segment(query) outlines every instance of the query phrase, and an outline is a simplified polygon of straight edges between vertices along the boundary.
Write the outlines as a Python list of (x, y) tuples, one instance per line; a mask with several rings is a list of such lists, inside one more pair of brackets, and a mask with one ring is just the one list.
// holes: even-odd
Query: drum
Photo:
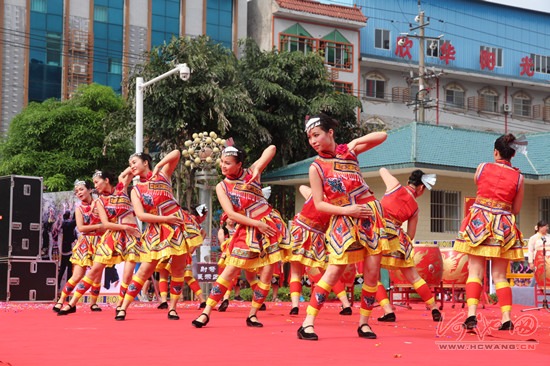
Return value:
[(546, 280), (546, 287), (550, 287), (550, 257), (546, 255), (546, 272), (544, 266), (544, 260), (542, 251), (537, 251), (535, 256), (534, 263), (536, 269), (534, 275), (536, 282), (539, 287), (544, 287), (545, 283), (544, 281)]
[(444, 284), (465, 284), (468, 277), (468, 256), (466, 253), (462, 253), (454, 251), (453, 248), (442, 248), (440, 249), (443, 261), (443, 275), (442, 279)]
[[(439, 248), (437, 245), (429, 244), (418, 244), (414, 246), (414, 260), (415, 266), (420, 276), (426, 281), (428, 285), (435, 286), (439, 286), (441, 283), (443, 275), (443, 259)], [(394, 284), (406, 284), (410, 285), (399, 269), (395, 270), (390, 270), (390, 282)]]

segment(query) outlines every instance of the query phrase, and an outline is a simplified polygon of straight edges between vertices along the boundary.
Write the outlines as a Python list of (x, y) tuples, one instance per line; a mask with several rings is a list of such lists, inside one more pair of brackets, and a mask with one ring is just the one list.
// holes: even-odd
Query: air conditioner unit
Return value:
[(512, 112), (512, 106), (509, 104), (503, 104), (502, 109), (504, 113), (508, 113)]
[(73, 64), (72, 67), (72, 73), (75, 74), (79, 74), (81, 75), (86, 74), (86, 65), (78, 64)]

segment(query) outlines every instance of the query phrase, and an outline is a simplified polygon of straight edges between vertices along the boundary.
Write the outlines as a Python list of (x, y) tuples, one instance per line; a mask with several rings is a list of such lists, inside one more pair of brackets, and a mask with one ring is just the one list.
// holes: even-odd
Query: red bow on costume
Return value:
[(142, 182), (142, 183), (147, 181), (151, 179), (152, 175), (152, 173), (153, 172), (149, 171), (146, 176), (146, 178), (144, 178), (140, 177), (140, 182)]

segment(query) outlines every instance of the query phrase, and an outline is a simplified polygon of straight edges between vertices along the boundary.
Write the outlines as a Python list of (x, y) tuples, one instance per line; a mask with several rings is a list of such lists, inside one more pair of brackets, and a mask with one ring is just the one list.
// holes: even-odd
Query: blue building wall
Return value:
[[(526, 74), (520, 75), (522, 58), (535, 54), (545, 56), (550, 55), (550, 14), (543, 13), (483, 2), (478, 0), (423, 0), (420, 5), (425, 14), (425, 20), (431, 23), (426, 27), (425, 35), (432, 37), (444, 35), (442, 39), (450, 41), (456, 50), (455, 61), (451, 60), (448, 65), (437, 57), (426, 57), (425, 61), (427, 66), (458, 69), (472, 72), (516, 78), (530, 79)], [(401, 33), (418, 34), (419, 30), (409, 31), (409, 23), (413, 27), (419, 25), (414, 20), (419, 11), (417, 0), (355, 0), (354, 3), (362, 8), (363, 13), (368, 17), (367, 26), (361, 30), (361, 54), (365, 56), (404, 62), (418, 62), (419, 39), (412, 39), (413, 45), (410, 50), (412, 59), (402, 58), (395, 55), (397, 39)], [(490, 70), (486, 68), (482, 70), (480, 63), (480, 45), (502, 49), (502, 66)], [(389, 50), (375, 48), (375, 29), (385, 29), (390, 31), (390, 41)], [(550, 80), (550, 57), (539, 61), (544, 67), (531, 77), (537, 81)]]
[(32, 1), (30, 11), (29, 66), (28, 101), (35, 101), (40, 102), (50, 98), (60, 98), (61, 94), (62, 68), (62, 45), (63, 23), (63, 0), (44, 0), (40, 1)]
[(232, 48), (232, 42), (233, 10), (233, 0), (207, 0), (206, 21), (206, 34), (217, 43), (220, 43), (227, 48), (231, 50)]
[(152, 2), (152, 10), (151, 43), (152, 47), (160, 45), (170, 42), (173, 36), (179, 37), (180, 27), (180, 0), (156, 0)]
[(95, 0), (94, 5), (94, 50), (93, 81), (103, 85), (109, 86), (117, 92), (121, 93), (122, 69), (123, 33), (124, 16), (123, 7), (123, 1)]

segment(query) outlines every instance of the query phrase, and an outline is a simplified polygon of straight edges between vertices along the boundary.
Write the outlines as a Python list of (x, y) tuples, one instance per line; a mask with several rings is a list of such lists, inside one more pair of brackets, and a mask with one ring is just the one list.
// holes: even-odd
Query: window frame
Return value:
[[(385, 50), (389, 51), (391, 48), (390, 39), (391, 33), (390, 35), (390, 30), (380, 28), (376, 28), (378, 29), (375, 29), (375, 34), (374, 38), (375, 38), (374, 44), (375, 49)], [(377, 45), (378, 44), (382, 47), (378, 47)], [(386, 45), (386, 41), (387, 43), (387, 47), (385, 47)], [(386, 36), (387, 34), (387, 38), (386, 40)]]
[[(462, 195), (460, 191), (436, 190), (430, 190), (430, 233), (455, 233), (459, 230), (462, 219)], [(437, 208), (441, 215), (440, 217), (435, 217)], [(454, 195), (454, 200), (450, 200)]]
[(503, 66), (503, 49), (498, 47), (485, 46), (481, 45), (480, 48), (480, 52), (483, 51), (487, 51), (493, 53), (495, 53), (495, 68), (502, 68)]
[[(365, 98), (375, 100), (386, 101), (386, 93), (387, 81), (385, 77), (381, 74), (377, 72), (370, 72), (365, 75), (364, 79), (365, 85), (364, 94)], [(373, 92), (369, 94), (369, 85), (374, 82), (375, 87)], [(379, 83), (382, 83), (381, 88), (382, 89), (380, 98)]]

